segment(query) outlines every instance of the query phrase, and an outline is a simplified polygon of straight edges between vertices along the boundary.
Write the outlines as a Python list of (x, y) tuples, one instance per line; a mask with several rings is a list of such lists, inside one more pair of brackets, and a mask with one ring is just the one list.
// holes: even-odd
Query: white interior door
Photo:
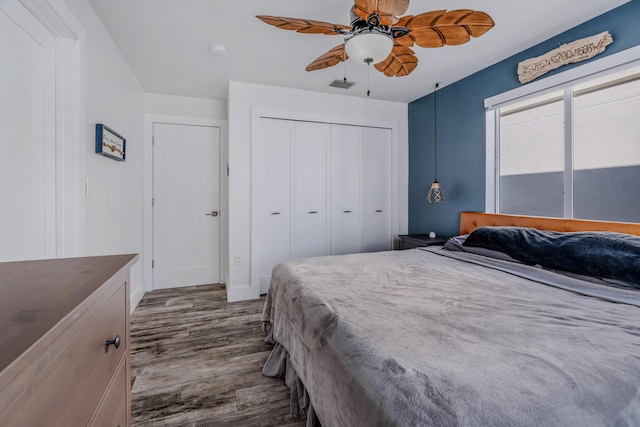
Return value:
[(4, 59), (0, 68), (0, 145), (2, 152), (0, 159), (0, 193), (2, 197), (2, 208), (0, 214), (0, 261), (8, 261), (56, 257), (56, 194), (55, 109), (55, 38), (16, 0), (2, 0), (0, 4), (0, 55)]
[(361, 242), (361, 176), (363, 128), (359, 126), (332, 125), (331, 150), (331, 254), (335, 255), (360, 252)]
[(290, 152), (294, 131), (294, 124), (290, 121), (267, 119), (261, 119), (260, 134), (255, 149), (254, 154), (259, 156), (258, 170), (254, 171), (258, 177), (256, 189), (258, 191), (260, 231), (261, 235), (259, 259), (260, 265), (260, 290), (262, 295), (267, 292), (270, 284), (273, 267), (280, 262), (290, 258), (290, 188), (291, 184), (290, 173)]
[(383, 251), (392, 249), (391, 242), (391, 133), (390, 129), (374, 128), (364, 128), (363, 157), (363, 195), (364, 199), (363, 218), (363, 252)]
[(153, 123), (154, 147), (154, 216), (153, 273), (154, 289), (216, 283), (220, 281), (220, 252), (219, 247), (220, 225), (219, 200), (220, 129), (216, 127)]
[(292, 227), (293, 237), (292, 254), (294, 258), (304, 257), (323, 256), (328, 254), (327, 200), (328, 184), (328, 153), (330, 134), (330, 128), (329, 124), (295, 122), (295, 142), (293, 148), (293, 220)]

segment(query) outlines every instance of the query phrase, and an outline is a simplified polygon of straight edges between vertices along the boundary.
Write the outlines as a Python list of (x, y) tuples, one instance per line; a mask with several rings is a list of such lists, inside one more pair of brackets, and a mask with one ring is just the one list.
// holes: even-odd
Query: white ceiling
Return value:
[[(307, 73), (304, 68), (317, 57), (343, 42), (342, 36), (304, 34), (278, 29), (259, 21), (254, 15), (269, 15), (311, 19), (348, 25), (352, 0), (93, 0), (89, 0), (146, 92), (173, 95), (226, 100), (229, 80), (364, 97), (367, 91), (367, 66), (349, 63)], [(486, 34), (464, 45), (430, 49), (414, 48), (419, 60), (418, 68), (407, 77), (386, 77), (372, 68), (369, 82), (372, 98), (403, 102), (410, 102), (432, 91), (435, 82), (445, 86), (628, 1), (624, 0), (538, 0), (531, 2), (508, 0), (413, 0), (406, 14), (414, 15), (431, 10), (464, 8), (485, 11), (494, 19), (496, 26)], [(344, 76), (345, 68), (347, 78), (357, 84), (347, 90), (329, 87), (329, 83)], [(217, 58), (209, 53), (211, 43), (223, 43), (229, 49), (226, 55)]]

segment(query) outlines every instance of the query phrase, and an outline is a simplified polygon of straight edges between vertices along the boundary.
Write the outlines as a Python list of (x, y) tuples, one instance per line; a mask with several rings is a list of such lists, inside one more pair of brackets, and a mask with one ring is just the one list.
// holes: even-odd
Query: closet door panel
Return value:
[(387, 250), (392, 248), (391, 228), (392, 149), (390, 129), (271, 119), (261, 119), (252, 153), (256, 161), (253, 180), (256, 247), (253, 267), (259, 278), (261, 293), (265, 293), (269, 288), (273, 266), (286, 259)]
[(388, 250), (392, 250), (391, 243), (391, 133), (390, 129), (372, 128), (364, 128), (363, 157), (363, 251), (368, 252)]
[(272, 270), (277, 263), (291, 258), (290, 243), (290, 223), (291, 219), (290, 196), (291, 178), (290, 180), (291, 160), (290, 152), (294, 134), (294, 127), (292, 123), (278, 120), (261, 119), (261, 136), (257, 152), (261, 160), (258, 172), (260, 186), (258, 190), (260, 194), (260, 228), (261, 232), (260, 269), (260, 285), (262, 294), (267, 291), (270, 283)]
[(296, 131), (293, 152), (294, 181), (292, 186), (294, 211), (292, 220), (293, 238), (293, 257), (297, 258), (302, 257), (323, 256), (328, 254), (327, 200), (328, 180), (328, 152), (330, 133), (330, 128), (329, 124), (296, 122)]
[(335, 255), (360, 252), (361, 244), (361, 207), (362, 147), (363, 131), (362, 127), (342, 125), (332, 125), (331, 144), (331, 165), (330, 169), (331, 191), (330, 251), (331, 255)]

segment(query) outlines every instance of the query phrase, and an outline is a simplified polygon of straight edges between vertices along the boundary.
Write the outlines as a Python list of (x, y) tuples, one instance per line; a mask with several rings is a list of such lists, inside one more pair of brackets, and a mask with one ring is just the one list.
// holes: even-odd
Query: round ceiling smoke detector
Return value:
[(211, 45), (210, 46), (210, 51), (211, 55), (216, 56), (221, 56), (225, 54), (226, 54), (227, 50), (226, 46), (220, 43), (215, 43)]

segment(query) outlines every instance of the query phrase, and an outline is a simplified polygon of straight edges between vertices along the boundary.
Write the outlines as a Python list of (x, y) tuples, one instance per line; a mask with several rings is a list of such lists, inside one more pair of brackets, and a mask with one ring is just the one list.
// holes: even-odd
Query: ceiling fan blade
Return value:
[(392, 51), (386, 59), (374, 65), (377, 70), (390, 77), (394, 76), (399, 77), (408, 75), (418, 66), (418, 59), (415, 55), (414, 51), (408, 47), (399, 44), (395, 44)]
[(351, 27), (345, 25), (335, 24), (307, 19), (281, 17), (262, 15), (258, 15), (257, 18), (270, 25), (272, 25), (285, 30), (294, 30), (300, 33), (316, 34), (335, 35), (340, 34), (339, 30), (351, 31)]
[(370, 15), (377, 13), (380, 17), (380, 25), (392, 25), (398, 22), (399, 16), (405, 13), (409, 5), (409, 0), (355, 0), (355, 6), (354, 11), (360, 18), (366, 21)]
[(329, 51), (316, 59), (306, 67), (306, 71), (312, 71), (330, 67), (335, 65), (347, 59), (348, 58), (345, 51), (345, 44), (343, 44), (333, 48)]
[[(410, 37), (419, 46), (425, 48), (430, 48), (441, 47), (445, 45), (458, 45), (463, 44), (469, 41), (471, 37), (478, 37), (482, 35), (492, 28), (495, 24), (491, 17), (484, 12), (464, 9), (451, 11), (441, 10), (428, 12), (411, 17), (406, 21), (404, 25), (412, 30), (406, 37)], [(402, 41), (404, 45), (407, 42)]]
[[(414, 46), (414, 40), (409, 33), (403, 36), (394, 38), (394, 44), (399, 44), (403, 46), (410, 47)], [(407, 25), (409, 21), (415, 17), (412, 15), (408, 15), (400, 18), (396, 25), (391, 28), (399, 27), (408, 28)]]
[(407, 35), (394, 39), (394, 44), (396, 44), (410, 48), (411, 46), (412, 48), (414, 44), (414, 40), (411, 36), (411, 33), (407, 34)]
[(464, 25), (469, 32), (472, 37), (480, 37), (492, 28), (494, 27), (495, 23), (491, 17), (487, 13), (480, 11), (473, 11), (472, 13), (464, 17), (458, 24)]

